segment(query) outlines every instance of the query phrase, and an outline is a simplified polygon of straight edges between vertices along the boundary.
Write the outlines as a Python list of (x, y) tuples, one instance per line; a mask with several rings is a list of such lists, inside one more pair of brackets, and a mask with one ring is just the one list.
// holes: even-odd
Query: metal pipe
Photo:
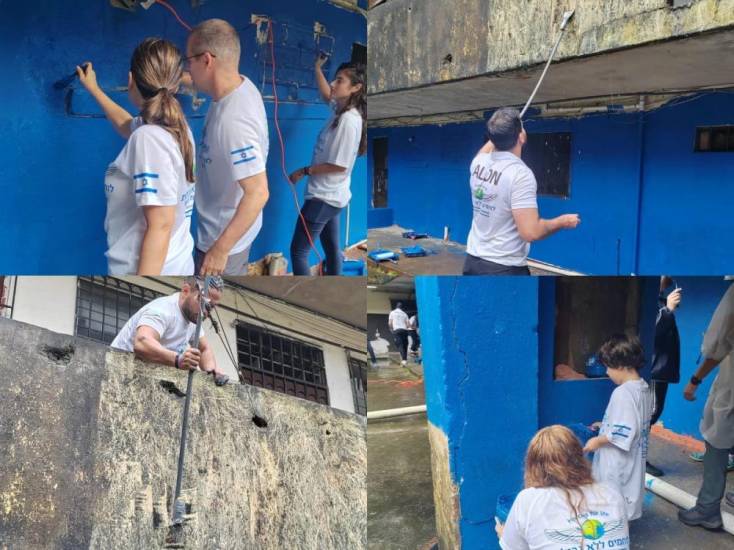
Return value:
[[(666, 500), (683, 509), (689, 509), (695, 506), (696, 502), (696, 497), (656, 477), (646, 474), (645, 477), (645, 488), (654, 494)], [(734, 515), (728, 512), (722, 511), (723, 529), (731, 534), (734, 534)]]
[(425, 413), (427, 409), (425, 404), (421, 405), (376, 411), (367, 412), (367, 416), (368, 420), (392, 418), (416, 414)]

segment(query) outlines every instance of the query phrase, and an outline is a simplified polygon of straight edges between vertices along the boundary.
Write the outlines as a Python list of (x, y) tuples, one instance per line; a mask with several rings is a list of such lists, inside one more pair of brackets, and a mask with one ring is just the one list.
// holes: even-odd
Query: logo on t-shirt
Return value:
[[(595, 518), (587, 518), (578, 526), (564, 530), (545, 529), (545, 534), (547, 538), (555, 542), (566, 543), (580, 542), (581, 538), (591, 541), (595, 541), (600, 539), (605, 536), (609, 536), (618, 531), (623, 530), (625, 523), (623, 519), (603, 522)], [(570, 518), (568, 522), (575, 522), (576, 518)]]

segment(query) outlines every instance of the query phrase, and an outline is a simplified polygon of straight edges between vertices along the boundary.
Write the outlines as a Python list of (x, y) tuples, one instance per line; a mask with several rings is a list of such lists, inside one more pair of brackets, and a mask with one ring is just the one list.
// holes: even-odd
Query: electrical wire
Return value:
[(279, 100), (277, 91), (276, 74), (276, 62), (274, 44), (274, 35), (272, 21), (268, 19), (268, 38), (270, 43), (271, 57), (273, 97), (274, 97), (274, 120), (281, 150), (281, 167), (283, 175), (288, 183), (290, 189), (292, 193), (297, 211), (311, 248), (316, 254), (319, 260), (318, 269), (318, 274), (323, 275), (322, 269), (323, 259), (316, 246), (300, 207), (298, 196), (295, 187), (291, 182), (286, 168), (285, 161), (286, 156), (285, 145), (279, 122)]
[(169, 10), (173, 14), (176, 19), (184, 28), (190, 32), (192, 31), (192, 27), (187, 24), (178, 14), (174, 8), (164, 0), (155, 0), (155, 3), (159, 4)]
[(229, 341), (222, 321), (217, 308), (213, 308), (215, 314), (216, 314), (218, 323), (221, 331), (215, 331), (219, 337), (234, 367), (236, 372), (239, 372), (239, 366), (235, 358), (231, 345)]

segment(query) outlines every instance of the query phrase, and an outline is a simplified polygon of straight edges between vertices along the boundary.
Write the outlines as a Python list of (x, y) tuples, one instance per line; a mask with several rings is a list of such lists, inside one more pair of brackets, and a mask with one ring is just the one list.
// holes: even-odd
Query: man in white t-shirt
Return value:
[(543, 239), (564, 228), (574, 228), (581, 222), (578, 214), (567, 214), (548, 220), (539, 218), (537, 202), (537, 184), (533, 173), (521, 159), (522, 149), (527, 139), (518, 110), (510, 108), (502, 108), (495, 112), (488, 122), (489, 140), (472, 161), (470, 183), (473, 207), (473, 220), (467, 242), (467, 254), (463, 271), (464, 275), (529, 275), (527, 260), (531, 242)]
[[(703, 462), (704, 469), (703, 482), (694, 507), (688, 510), (678, 511), (679, 520), (688, 525), (699, 526), (709, 529), (720, 529), (722, 525), (721, 501), (726, 489), (728, 457), (731, 449), (734, 445), (734, 285), (731, 285), (722, 298), (715, 311), (705, 332), (701, 349), (701, 354), (704, 360), (691, 378), (684, 391), (684, 398), (690, 401), (696, 400), (695, 392), (705, 377), (718, 367), (718, 371), (709, 391), (699, 428), (706, 446)], [(730, 492), (726, 494), (726, 503), (734, 507), (734, 493)]]
[[(225, 385), (229, 379), (217, 366), (215, 357), (202, 328), (197, 349), (193, 345), (200, 306), (200, 296), (199, 281), (194, 277), (187, 277), (184, 281), (180, 292), (151, 301), (140, 309), (128, 320), (110, 345), (112, 348), (135, 353), (136, 357), (145, 361), (166, 365), (185, 370), (201, 370), (208, 374), (213, 374), (216, 385)], [(216, 281), (209, 286), (208, 306), (203, 315), (207, 317), (210, 309), (216, 306), (220, 299), (222, 285)]]
[(261, 95), (251, 80), (239, 74), (240, 42), (236, 30), (228, 23), (219, 19), (209, 19), (196, 26), (188, 37), (186, 59), (192, 83), (195, 88), (212, 97), (213, 101), (207, 113), (202, 139), (198, 151), (198, 177), (196, 199), (198, 226), (195, 257), (197, 275), (246, 275), (250, 248), (262, 225), (262, 211), (269, 197), (266, 164), (269, 147), (268, 127), (265, 108)]
[(401, 365), (406, 367), (407, 363), (408, 336), (410, 328), (409, 316), (404, 312), (402, 303), (398, 302), (393, 310), (389, 313), (388, 324), (393, 335), (401, 357)]
[(417, 356), (420, 345), (420, 339), (418, 329), (418, 321), (417, 314), (413, 314), (409, 319), (409, 335), (411, 342), (410, 350), (412, 355)]
[(652, 392), (638, 372), (644, 367), (644, 354), (638, 338), (624, 335), (615, 335), (600, 348), (598, 356), (610, 379), (618, 386), (612, 394), (599, 429), (599, 435), (588, 440), (584, 448), (584, 452), (594, 452), (592, 471), (595, 480), (610, 485), (619, 491), (624, 499), (628, 520), (641, 518), (650, 421), (653, 408)]

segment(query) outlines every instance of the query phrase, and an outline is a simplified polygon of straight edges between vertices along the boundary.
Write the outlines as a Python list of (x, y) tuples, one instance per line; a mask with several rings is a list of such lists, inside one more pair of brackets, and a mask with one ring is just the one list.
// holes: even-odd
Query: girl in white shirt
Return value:
[(323, 99), (332, 105), (334, 112), (320, 133), (314, 149), (311, 165), (295, 171), (289, 176), (291, 183), (295, 184), (305, 176), (310, 177), (301, 214), (308, 229), (307, 234), (301, 217), (297, 220), (290, 249), (294, 275), (310, 275), (308, 261), (311, 248), (309, 233), (314, 242), (319, 236), (326, 256), (326, 275), (340, 275), (342, 263), (341, 247), (339, 241), (339, 217), (342, 209), (347, 206), (351, 198), (351, 175), (357, 156), (366, 153), (366, 82), (364, 66), (356, 63), (344, 63), (338, 68), (335, 79), (329, 85), (321, 69), (326, 58), (318, 57), (315, 69), (318, 86)]
[(194, 142), (180, 104), (175, 97), (182, 75), (181, 53), (173, 43), (159, 38), (148, 38), (138, 45), (132, 55), (128, 83), (129, 100), (140, 110), (140, 115), (134, 118), (100, 89), (91, 62), (77, 68), (77, 73), (82, 84), (99, 104), (115, 130), (127, 140), (126, 145), (108, 168), (105, 177), (107, 208), (105, 222), (108, 244), (107, 256), (109, 273), (117, 275), (131, 274), (146, 275), (193, 275), (193, 239), (190, 233), (190, 223), (194, 198)]
[(496, 529), (503, 550), (589, 550), (593, 548), (614, 548), (624, 550), (630, 549), (627, 517), (622, 497), (613, 487), (593, 481), (590, 463), (585, 459), (581, 444), (573, 432), (564, 426), (554, 425), (540, 430), (530, 442), (525, 461), (525, 489), (519, 493), (513, 504), (505, 524), (497, 523)]

